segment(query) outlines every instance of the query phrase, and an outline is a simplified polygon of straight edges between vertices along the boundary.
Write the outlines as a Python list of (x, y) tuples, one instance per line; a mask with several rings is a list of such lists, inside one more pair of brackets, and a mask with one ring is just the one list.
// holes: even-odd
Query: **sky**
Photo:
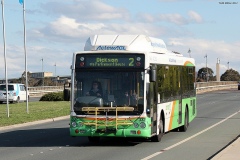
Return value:
[[(0, 0), (4, 2), (1, 6), (1, 18), (0, 34), (1, 38), (0, 43), (0, 79), (5, 79), (4, 42), (6, 46), (7, 78), (20, 78), (25, 69), (24, 34), (24, 21), (26, 28), (26, 42), (27, 64), (28, 71), (33, 72), (52, 72), (54, 76), (66, 76), (71, 74), (70, 69), (73, 52), (82, 51), (86, 40), (96, 34), (129, 34), (133, 35), (141, 34), (157, 38), (163, 39), (169, 50), (180, 52), (185, 56), (190, 56), (196, 60), (196, 71), (207, 65), (216, 75), (216, 67), (217, 59), (220, 59), (220, 74), (222, 74), (228, 69), (234, 69), (240, 73), (240, 0), (225, 1), (213, 0), (24, 0), (25, 4), (25, 22), (23, 19), (23, 7), (18, 0)], [(3, 36), (3, 21), (5, 25), (5, 42)]]

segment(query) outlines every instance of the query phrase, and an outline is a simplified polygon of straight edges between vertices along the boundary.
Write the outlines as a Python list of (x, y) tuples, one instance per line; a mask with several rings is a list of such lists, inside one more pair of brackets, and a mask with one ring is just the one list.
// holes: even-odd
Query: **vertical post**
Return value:
[(42, 86), (44, 86), (44, 77), (43, 64), (43, 58), (41, 59), (42, 63), (42, 83), (43, 81)]
[(206, 82), (208, 82), (208, 73), (207, 60), (207, 53), (204, 58), (206, 58)]
[(55, 78), (56, 76), (56, 61), (54, 67), (55, 65)]
[(25, 0), (23, 0), (23, 17), (24, 33), (24, 45), (25, 61), (25, 78), (26, 82), (25, 80), (26, 92), (26, 109), (27, 113), (29, 113), (28, 102), (28, 77), (27, 72), (28, 74), (27, 67), (27, 59), (26, 44), (26, 29), (25, 14)]
[(54, 67), (55, 65), (55, 80), (56, 82), (55, 81), (57, 87), (57, 81), (56, 68), (56, 61)]
[(189, 52), (189, 56), (191, 59), (191, 51), (189, 47), (188, 54)]
[(3, 33), (4, 49), (4, 54), (5, 70), (5, 76), (6, 92), (6, 96), (7, 102), (6, 106), (7, 112), (7, 117), (9, 117), (9, 104), (8, 89), (8, 85), (7, 70), (7, 66), (6, 51), (6, 45), (5, 30), (5, 26), (4, 11), (4, 0), (1, 0), (2, 8), (2, 17), (3, 29)]
[(220, 81), (220, 60), (221, 59), (217, 58), (216, 69), (216, 80), (219, 81)]

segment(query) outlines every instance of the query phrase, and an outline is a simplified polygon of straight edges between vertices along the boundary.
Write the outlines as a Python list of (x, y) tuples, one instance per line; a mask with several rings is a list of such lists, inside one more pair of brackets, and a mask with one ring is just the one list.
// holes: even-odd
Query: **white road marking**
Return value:
[(163, 153), (163, 151), (166, 151), (171, 149), (192, 139), (209, 130), (213, 128), (227, 120), (239, 113), (240, 113), (240, 111), (237, 112), (233, 113), (233, 114), (226, 118), (211, 126), (203, 130), (202, 131), (195, 134), (190, 137), (187, 138), (177, 143), (162, 150), (162, 151), (153, 153), (153, 154), (146, 157), (140, 160), (148, 160), (162, 153)]

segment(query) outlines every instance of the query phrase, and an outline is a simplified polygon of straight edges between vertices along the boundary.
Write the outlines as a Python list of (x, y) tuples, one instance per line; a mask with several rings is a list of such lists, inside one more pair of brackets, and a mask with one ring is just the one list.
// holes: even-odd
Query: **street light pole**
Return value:
[(3, 33), (4, 49), (4, 54), (5, 70), (5, 76), (6, 92), (6, 99), (7, 99), (6, 103), (7, 113), (7, 117), (9, 117), (9, 104), (8, 89), (8, 85), (7, 70), (7, 66), (6, 51), (6, 45), (5, 30), (5, 26), (4, 11), (4, 0), (1, 1), (2, 7), (2, 19), (3, 29)]
[(204, 58), (206, 58), (206, 73), (207, 71), (206, 76), (206, 80), (208, 83), (208, 74), (207, 61), (207, 53)]
[(56, 61), (54, 67), (55, 65), (55, 75), (56, 87), (57, 85), (57, 81), (56, 68)]
[(219, 81), (220, 81), (220, 60), (221, 59), (217, 58), (216, 69), (216, 80)]
[(229, 61), (227, 62), (228, 66), (228, 71), (229, 69)]
[(43, 81), (42, 85), (44, 86), (44, 77), (43, 64), (43, 58), (41, 59), (42, 63), (42, 81)]
[(55, 78), (56, 76), (56, 61), (54, 65), (55, 67)]
[(191, 51), (189, 47), (188, 54), (189, 52), (189, 56), (191, 59)]
[(23, 2), (23, 17), (24, 33), (24, 45), (25, 61), (25, 78), (26, 94), (26, 109), (27, 113), (29, 113), (28, 102), (28, 82), (27, 67), (27, 58), (26, 43), (26, 24), (25, 20), (26, 22), (25, 17), (25, 0), (21, 2)]

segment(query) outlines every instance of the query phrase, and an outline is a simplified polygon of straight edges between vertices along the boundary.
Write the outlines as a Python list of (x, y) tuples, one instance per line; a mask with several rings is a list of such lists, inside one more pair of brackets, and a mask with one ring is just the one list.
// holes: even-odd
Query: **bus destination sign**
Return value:
[(79, 54), (76, 58), (76, 68), (94, 68), (92, 67), (101, 68), (109, 67), (116, 68), (143, 68), (144, 64), (144, 59), (143, 55), (135, 55), (137, 54), (131, 55), (108, 55), (104, 54), (98, 55), (83, 55)]

